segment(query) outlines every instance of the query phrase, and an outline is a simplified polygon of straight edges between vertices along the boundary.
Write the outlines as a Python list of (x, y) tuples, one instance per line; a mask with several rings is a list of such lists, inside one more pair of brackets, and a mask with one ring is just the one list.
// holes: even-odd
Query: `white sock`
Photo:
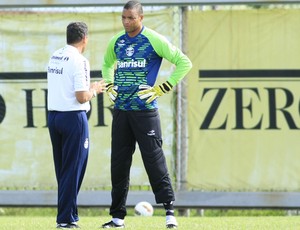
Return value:
[(166, 218), (166, 224), (168, 225), (169, 224), (173, 224), (177, 226), (178, 224), (175, 217), (171, 215), (167, 215)]
[(123, 225), (124, 223), (124, 219), (114, 218), (112, 218), (112, 220), (115, 224), (119, 225)]

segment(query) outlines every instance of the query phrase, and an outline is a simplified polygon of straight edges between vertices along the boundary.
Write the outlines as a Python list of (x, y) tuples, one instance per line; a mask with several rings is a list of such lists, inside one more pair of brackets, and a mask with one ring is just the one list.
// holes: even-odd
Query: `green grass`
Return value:
[[(206, 209), (203, 213), (205, 217), (238, 216), (285, 216), (288, 214), (285, 210), (251, 209)], [(5, 207), (7, 208), (0, 208), (0, 216), (56, 216), (56, 208), (50, 207), (39, 208), (35, 207), (36, 208), (24, 207), (23, 208), (17, 207), (9, 207), (11, 208)], [(80, 216), (108, 216), (109, 208), (86, 208), (80, 207), (79, 212)], [(197, 217), (201, 216), (199, 210), (193, 209), (189, 209), (189, 217)], [(154, 216), (164, 216), (165, 212), (163, 208), (154, 208)], [(132, 208), (127, 208), (128, 216), (133, 216), (134, 212)], [(175, 215), (177, 216), (179, 215), (178, 210), (175, 209)]]
[[(175, 212), (179, 225), (179, 229), (196, 230), (254, 230), (293, 230), (300, 229), (300, 217), (294, 216), (287, 216), (286, 210), (263, 210), (247, 209), (243, 210), (239, 209), (210, 209), (204, 211), (204, 216), (200, 216), (199, 212), (194, 209), (190, 209), (190, 217), (186, 217), (178, 216), (178, 211)], [(17, 230), (55, 229), (56, 208), (0, 208), (0, 230)], [(134, 216), (133, 208), (128, 208), (128, 215), (125, 220), (126, 229), (142, 230), (161, 229), (165, 229), (165, 224), (164, 209), (156, 208), (153, 217), (140, 217)], [(79, 224), (82, 229), (91, 230), (100, 228), (101, 224), (110, 220), (111, 217), (108, 214), (109, 210), (101, 208), (79, 208), (80, 219)]]
[[(300, 228), (300, 218), (295, 216), (291, 217), (285, 217), (279, 216), (275, 217), (267, 216), (262, 217), (178, 217), (177, 219), (179, 223), (179, 229), (186, 230), (184, 229), (191, 230), (235, 230), (295, 230)], [(38, 216), (0, 216), (0, 230), (29, 230), (42, 229), (46, 230), (55, 229), (55, 217), (53, 216), (46, 217)], [(137, 230), (165, 229), (165, 220), (163, 216), (143, 217), (128, 216), (125, 221), (126, 229), (132, 229)], [(82, 216), (79, 222), (81, 229), (91, 230), (99, 228), (101, 224), (109, 220), (110, 216), (92, 217), (86, 217)]]

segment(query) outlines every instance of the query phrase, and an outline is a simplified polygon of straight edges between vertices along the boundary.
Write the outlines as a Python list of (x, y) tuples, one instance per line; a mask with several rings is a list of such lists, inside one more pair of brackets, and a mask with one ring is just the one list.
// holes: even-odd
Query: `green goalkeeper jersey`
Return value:
[(147, 105), (145, 100), (140, 99), (137, 94), (140, 85), (145, 85), (154, 86), (156, 81), (161, 63), (163, 58), (174, 64), (176, 67), (172, 74), (167, 80), (174, 86), (188, 73), (192, 66), (191, 62), (188, 57), (181, 52), (181, 50), (171, 44), (166, 38), (154, 31), (144, 26), (142, 30), (136, 37), (129, 37), (125, 31), (123, 31), (114, 36), (110, 41), (104, 57), (102, 69), (102, 75), (106, 83), (113, 83), (117, 88), (118, 95), (115, 102), (115, 108), (123, 110), (147, 110), (157, 108), (157, 101), (155, 100)]

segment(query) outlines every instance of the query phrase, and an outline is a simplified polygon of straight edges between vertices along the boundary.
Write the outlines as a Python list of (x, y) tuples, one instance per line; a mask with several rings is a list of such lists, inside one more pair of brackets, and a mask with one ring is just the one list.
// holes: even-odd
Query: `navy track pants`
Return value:
[(49, 111), (48, 118), (48, 125), (53, 151), (53, 156), (58, 189), (57, 223), (69, 223), (79, 221), (77, 206), (77, 197), (82, 183), (86, 168), (89, 150), (89, 134), (87, 116), (85, 111), (81, 111), (59, 112)]

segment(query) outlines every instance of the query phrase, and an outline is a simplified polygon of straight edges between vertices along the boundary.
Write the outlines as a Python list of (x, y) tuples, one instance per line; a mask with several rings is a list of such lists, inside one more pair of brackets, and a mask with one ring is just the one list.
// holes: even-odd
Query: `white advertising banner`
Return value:
[[(121, 19), (121, 11), (110, 13), (91, 11), (93, 12), (83, 12), (79, 10), (75, 12), (68, 12), (66, 7), (64, 12), (56, 12), (51, 9), (40, 11), (0, 11), (0, 50), (1, 54), (0, 79), (0, 188), (12, 189), (19, 188), (33, 188), (42, 189), (56, 187), (51, 144), (47, 127), (46, 97), (47, 93), (46, 68), (50, 55), (57, 49), (65, 45), (66, 41), (66, 26), (73, 21), (85, 21), (89, 28), (89, 41), (87, 49), (84, 55), (90, 60), (92, 81), (97, 80), (101, 77), (101, 68), (103, 55), (109, 40), (116, 33), (123, 29)], [(92, 101), (92, 109), (88, 115), (89, 119), (91, 142), (90, 155), (86, 174), (83, 184), (83, 188), (102, 188), (110, 185), (111, 105), (106, 95), (99, 95), (97, 99)], [(167, 134), (164, 139), (164, 150), (169, 163), (171, 163), (173, 143), (173, 115), (170, 94), (160, 100), (163, 134)], [(172, 23), (172, 12), (168, 8), (145, 13), (144, 25), (149, 27), (163, 34), (171, 40), (173, 36), (172, 27), (168, 26)], [(139, 150), (137, 148), (131, 172), (131, 185), (150, 185), (142, 163)], [(157, 81), (164, 81), (170, 74), (172, 70), (171, 65), (164, 63)]]

